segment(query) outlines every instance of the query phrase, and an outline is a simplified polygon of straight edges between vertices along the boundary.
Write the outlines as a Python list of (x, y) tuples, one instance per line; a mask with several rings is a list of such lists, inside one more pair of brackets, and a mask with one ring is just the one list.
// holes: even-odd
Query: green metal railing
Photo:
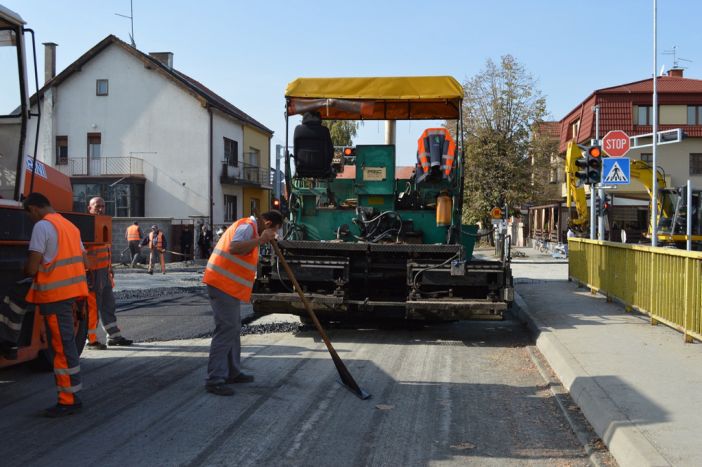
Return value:
[(635, 309), (650, 316), (652, 324), (663, 323), (682, 332), (687, 343), (693, 339), (702, 340), (702, 252), (689, 252), (682, 250), (571, 238), (569, 242), (569, 277), (612, 299), (620, 301), (629, 309)]

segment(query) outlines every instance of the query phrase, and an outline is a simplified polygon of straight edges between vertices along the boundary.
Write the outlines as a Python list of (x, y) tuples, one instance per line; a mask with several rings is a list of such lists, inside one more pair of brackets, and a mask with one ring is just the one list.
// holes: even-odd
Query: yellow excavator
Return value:
[[(687, 206), (686, 187), (667, 188), (664, 175), (660, 172), (656, 171), (658, 190), (657, 204), (660, 215), (658, 225), (658, 238), (659, 244), (673, 244), (684, 249), (687, 239), (686, 227), (687, 223)], [(579, 168), (575, 162), (583, 156), (581, 149), (576, 143), (571, 141), (567, 145), (566, 160), (567, 205), (569, 209), (574, 202), (576, 215), (570, 218), (569, 227), (580, 232), (586, 232), (589, 226), (589, 214), (584, 186), (579, 186), (576, 174)], [(693, 248), (698, 249), (702, 246), (702, 190), (692, 190), (692, 236)], [(644, 161), (631, 159), (630, 177), (640, 182), (646, 189), (651, 200), (653, 196), (653, 168)], [(652, 235), (652, 226), (649, 222), (646, 238), (650, 239)]]

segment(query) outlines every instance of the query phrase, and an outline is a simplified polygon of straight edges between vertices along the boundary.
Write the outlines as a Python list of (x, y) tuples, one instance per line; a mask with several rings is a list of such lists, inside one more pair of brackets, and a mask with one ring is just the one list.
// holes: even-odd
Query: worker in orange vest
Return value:
[(253, 376), (242, 372), (240, 332), (241, 327), (240, 306), (241, 301), (249, 302), (257, 269), (259, 246), (274, 240), (276, 232), (283, 225), (283, 218), (280, 212), (274, 210), (261, 214), (258, 218), (254, 216), (240, 219), (227, 229), (219, 240), (208, 261), (203, 278), (214, 315), (215, 329), (211, 342), (207, 372), (206, 391), (217, 395), (230, 396), (235, 393), (228, 384), (252, 382)]
[[(86, 248), (88, 260), (89, 295), (87, 300), (88, 308), (88, 349), (104, 350), (108, 347), (97, 339), (97, 331), (98, 321), (102, 322), (103, 328), (108, 335), (107, 344), (111, 346), (129, 346), (134, 342), (123, 337), (117, 323), (117, 319), (115, 314), (116, 306), (113, 290), (114, 284), (114, 275), (111, 264), (111, 252), (110, 245), (90, 245)], [(100, 197), (95, 197), (90, 200), (88, 207), (88, 213), (95, 215), (104, 215), (105, 207), (105, 201)]]
[(434, 175), (438, 178), (448, 179), (451, 175), (453, 167), (456, 150), (456, 145), (449, 131), (444, 128), (429, 128), (424, 131), (418, 140), (418, 148), (417, 155), (418, 161), (417, 180), (421, 182), (428, 177)]
[(131, 267), (135, 267), (136, 262), (137, 262), (140, 250), (140, 242), (143, 237), (143, 233), (136, 220), (132, 225), (128, 226), (125, 233), (125, 237), (127, 241), (130, 252), (130, 261)]
[(162, 274), (166, 274), (165, 263), (165, 251), (167, 244), (165, 236), (159, 229), (157, 225), (152, 225), (148, 238), (148, 243), (150, 250), (150, 254), (148, 270), (148, 274), (153, 274), (153, 262), (157, 253), (159, 256)]
[(31, 287), (26, 297), (27, 302), (36, 304), (46, 324), (47, 339), (52, 353), (54, 375), (58, 393), (58, 403), (44, 411), (44, 415), (50, 417), (59, 417), (76, 413), (83, 408), (78, 393), (82, 387), (80, 373), (79, 356), (75, 342), (73, 309), (75, 302), (88, 296), (88, 290), (85, 272), (88, 262), (78, 228), (54, 210), (45, 196), (39, 193), (30, 193), (23, 202), (23, 206), (34, 223), (30, 240), (28, 261), (25, 266), (25, 273), (33, 278)]

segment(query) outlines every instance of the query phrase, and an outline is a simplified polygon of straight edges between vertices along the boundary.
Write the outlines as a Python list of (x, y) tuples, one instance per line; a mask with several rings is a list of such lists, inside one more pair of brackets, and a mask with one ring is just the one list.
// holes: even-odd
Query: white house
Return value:
[[(117, 217), (208, 218), (215, 224), (221, 224), (269, 207), (271, 184), (269, 160), (272, 131), (197, 81), (173, 68), (173, 53), (145, 54), (110, 34), (59, 74), (53, 77), (56, 45), (48, 42), (46, 66), (47, 82), (32, 100), (33, 111), (40, 104), (41, 117), (37, 158), (71, 176), (74, 193), (74, 210), (81, 211), (92, 196), (99, 195), (106, 199), (108, 213)], [(28, 135), (35, 135), (37, 119), (31, 119)], [(28, 155), (34, 148), (27, 148)]]

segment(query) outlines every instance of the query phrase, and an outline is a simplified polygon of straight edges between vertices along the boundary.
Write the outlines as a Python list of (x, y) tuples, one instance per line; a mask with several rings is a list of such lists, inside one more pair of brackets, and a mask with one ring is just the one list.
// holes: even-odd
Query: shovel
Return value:
[(307, 311), (317, 330), (321, 336), (330, 354), (340, 376), (342, 383), (353, 393), (363, 400), (369, 399), (371, 395), (359, 387), (358, 385), (337, 353), (313, 310), (311, 304), (303, 292), (296, 278), (283, 255), (276, 240), (275, 239), (270, 242), (278, 258), (285, 270)]

